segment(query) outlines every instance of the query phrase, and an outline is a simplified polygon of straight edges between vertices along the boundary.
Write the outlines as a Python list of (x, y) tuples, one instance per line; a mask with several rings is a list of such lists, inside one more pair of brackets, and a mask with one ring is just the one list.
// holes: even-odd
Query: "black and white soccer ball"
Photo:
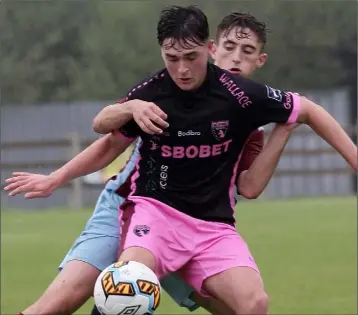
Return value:
[(159, 305), (161, 296), (161, 288), (160, 283), (156, 275), (151, 269), (140, 263), (133, 261), (121, 261), (109, 266), (101, 272), (96, 282), (94, 290), (94, 297), (95, 303), (99, 311), (104, 315), (148, 315), (153, 313)]

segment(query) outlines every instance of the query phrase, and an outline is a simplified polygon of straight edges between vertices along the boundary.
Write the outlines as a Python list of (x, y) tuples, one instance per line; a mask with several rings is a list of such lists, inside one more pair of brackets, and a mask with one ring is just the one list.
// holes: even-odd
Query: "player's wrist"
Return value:
[(51, 173), (48, 175), (52, 180), (55, 187), (56, 188), (60, 187), (62, 185), (68, 181), (66, 174), (60, 169), (60, 170), (55, 171)]
[(127, 101), (124, 106), (125, 106), (125, 113), (128, 117), (133, 118), (133, 114), (135, 110), (135, 108), (136, 100), (129, 100), (131, 101)]

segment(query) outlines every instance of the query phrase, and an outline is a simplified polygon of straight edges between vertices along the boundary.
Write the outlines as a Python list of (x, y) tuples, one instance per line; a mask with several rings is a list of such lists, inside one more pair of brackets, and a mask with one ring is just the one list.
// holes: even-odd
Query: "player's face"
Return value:
[(192, 48), (187, 48), (177, 41), (174, 45), (171, 45), (171, 39), (166, 39), (163, 43), (161, 50), (162, 56), (166, 67), (171, 77), (178, 86), (180, 88), (187, 91), (196, 89), (204, 82), (207, 71), (207, 65), (209, 57), (209, 50), (212, 43), (208, 42), (202, 46), (198, 46), (194, 43), (190, 43)]
[(240, 28), (234, 28), (227, 34), (222, 34), (218, 39), (218, 43), (211, 46), (211, 55), (214, 60), (216, 65), (222, 68), (230, 71), (236, 74), (239, 74), (246, 77), (250, 77), (256, 69), (261, 68), (267, 60), (267, 54), (262, 52), (262, 44), (259, 40), (256, 34), (249, 29), (243, 29), (243, 33)]

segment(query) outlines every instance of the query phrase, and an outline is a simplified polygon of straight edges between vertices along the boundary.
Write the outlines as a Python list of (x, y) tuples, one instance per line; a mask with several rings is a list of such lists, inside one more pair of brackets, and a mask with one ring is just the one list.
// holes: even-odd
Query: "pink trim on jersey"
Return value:
[(235, 204), (235, 189), (236, 185), (235, 180), (236, 182), (238, 166), (242, 156), (242, 152), (244, 151), (241, 151), (235, 164), (233, 170), (233, 175), (230, 182), (229, 193), (229, 198), (231, 206), (233, 209), (234, 212)]
[(293, 123), (297, 121), (298, 115), (300, 111), (300, 96), (296, 94), (292, 93), (287, 93), (290, 94), (292, 96), (293, 100), (293, 108), (289, 117), (287, 121), (287, 123)]
[(121, 140), (127, 143), (132, 143), (136, 138), (137, 137), (131, 138), (132, 137), (127, 137), (124, 135), (118, 130), (114, 130), (113, 133), (116, 136), (120, 137)]
[[(139, 153), (137, 160), (135, 164), (135, 170), (136, 170), (132, 176), (131, 177), (131, 185), (130, 189), (131, 191), (128, 197), (133, 195), (136, 190), (136, 181), (139, 177), (140, 176), (139, 171), (139, 163), (142, 158), (140, 154)], [(138, 152), (143, 144), (143, 142), (142, 140), (140, 147), (138, 148)]]
[(145, 81), (141, 84), (137, 85), (129, 91), (124, 101), (128, 101), (129, 99), (132, 95), (132, 93), (141, 88), (145, 86), (149, 83), (153, 82), (153, 81), (164, 77), (166, 75), (163, 73), (159, 74), (161, 75), (157, 74), (155, 75), (150, 78), (149, 80)]

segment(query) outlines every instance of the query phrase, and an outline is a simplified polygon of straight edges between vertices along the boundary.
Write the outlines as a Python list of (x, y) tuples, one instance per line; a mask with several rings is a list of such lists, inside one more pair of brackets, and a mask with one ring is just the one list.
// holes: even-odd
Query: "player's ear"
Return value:
[(211, 40), (213, 39), (209, 40), (209, 50), (211, 58), (215, 61), (216, 54), (217, 48), (213, 40)]
[(265, 64), (268, 58), (268, 55), (265, 53), (261, 53), (257, 61), (257, 67), (260, 68)]

